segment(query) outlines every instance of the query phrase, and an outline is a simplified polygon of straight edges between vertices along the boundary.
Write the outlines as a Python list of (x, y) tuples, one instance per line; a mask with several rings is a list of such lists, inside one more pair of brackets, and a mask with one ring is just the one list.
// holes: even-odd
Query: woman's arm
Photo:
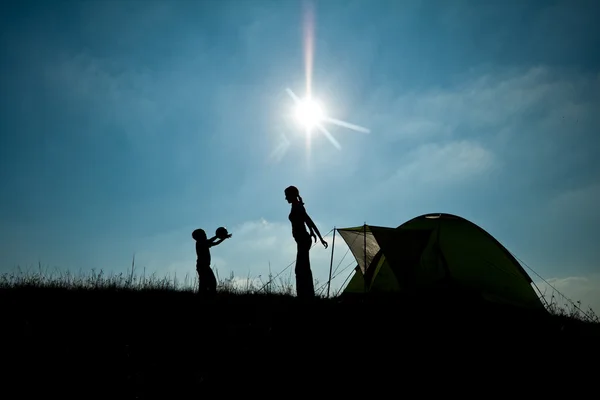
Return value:
[[(311, 218), (305, 211), (305, 221), (310, 231), (311, 238), (312, 237), (314, 237), (314, 232), (317, 232), (316, 233), (324, 247), (327, 248), (328, 246), (327, 242), (322, 238), (321, 234), (316, 225)], [(315, 243), (316, 241), (316, 236), (315, 238)]]

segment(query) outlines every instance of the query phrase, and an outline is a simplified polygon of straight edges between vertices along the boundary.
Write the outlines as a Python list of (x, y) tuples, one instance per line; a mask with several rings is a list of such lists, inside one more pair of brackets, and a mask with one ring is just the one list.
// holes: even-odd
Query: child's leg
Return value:
[(216, 289), (217, 285), (216, 278), (214, 274), (214, 273), (210, 267), (207, 267), (206, 275), (207, 287), (207, 291), (211, 293), (216, 293)]
[(204, 288), (203, 289), (204, 280), (202, 279), (202, 275), (200, 271), (201, 270), (197, 270), (198, 278), (198, 293), (202, 293)]
[(201, 266), (197, 269), (199, 277), (199, 293), (212, 293), (216, 292), (216, 279), (214, 274), (210, 266)]
[(206, 268), (205, 266), (197, 265), (196, 270), (197, 268), (198, 280), (199, 280), (198, 285), (198, 293), (202, 294), (203, 293), (207, 291), (207, 282), (205, 270)]

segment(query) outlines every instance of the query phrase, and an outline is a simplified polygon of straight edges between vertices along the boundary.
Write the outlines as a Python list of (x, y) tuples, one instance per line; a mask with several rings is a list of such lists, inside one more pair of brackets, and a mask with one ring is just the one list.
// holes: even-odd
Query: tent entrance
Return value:
[(415, 286), (415, 272), (420, 264), (423, 251), (428, 245), (432, 237), (433, 229), (416, 230), (402, 230), (395, 228), (372, 226), (366, 225), (351, 228), (337, 229), (357, 261), (356, 275), (359, 275), (348, 285), (357, 290), (359, 283), (363, 287), (363, 291), (396, 290), (402, 287)]

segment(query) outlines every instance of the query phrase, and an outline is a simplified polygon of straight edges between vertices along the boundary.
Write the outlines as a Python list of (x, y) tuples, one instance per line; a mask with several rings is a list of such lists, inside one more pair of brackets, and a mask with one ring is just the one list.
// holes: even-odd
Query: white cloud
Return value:
[(176, 274), (179, 279), (183, 279), (186, 275), (189, 277), (195, 277), (195, 263), (196, 259), (194, 243), (190, 233), (196, 228), (190, 226), (152, 236), (138, 238), (136, 241), (135, 256), (137, 272), (140, 273), (145, 267), (147, 275), (154, 273), (159, 277), (163, 277), (166, 273), (173, 278)]
[[(232, 238), (211, 249), (213, 268), (221, 280), (227, 280), (233, 274), (233, 285), (242, 289), (249, 286), (256, 288), (261, 287), (269, 280), (269, 272), (274, 277), (273, 284), (277, 286), (295, 285), (294, 264), (296, 253), (295, 242), (291, 236), (289, 224), (285, 222), (261, 220), (248, 221), (229, 227), (229, 231), (233, 234)], [(186, 279), (191, 283), (196, 277), (194, 244), (190, 234), (190, 227), (180, 230), (145, 239), (145, 248), (136, 254), (136, 262), (140, 268), (147, 267), (147, 275), (155, 271), (158, 278), (168, 273), (171, 278), (176, 276), (181, 283)], [(596, 312), (600, 312), (600, 275), (591, 275), (545, 279), (548, 283), (573, 302), (581, 301), (580, 307), (586, 312), (590, 307)], [(346, 244), (340, 236), (336, 235), (334, 258), (333, 262), (334, 278), (331, 285), (333, 294), (343, 284), (345, 279), (352, 274), (355, 261)], [(334, 235), (330, 232), (325, 238), (330, 245), (326, 251), (318, 242), (311, 251), (311, 263), (314, 276), (319, 282), (317, 288), (327, 283)], [(544, 282), (535, 282), (542, 292), (546, 293), (548, 300), (554, 290)], [(554, 300), (558, 305), (569, 308), (570, 304), (559, 293), (555, 293)]]
[[(278, 285), (283, 281), (295, 284), (294, 265), (296, 254), (296, 246), (288, 223), (259, 219), (228, 227), (232, 237), (219, 245), (211, 248), (212, 264), (213, 270), (219, 275), (219, 279), (229, 279), (233, 273), (235, 286), (246, 286), (248, 280), (256, 286), (261, 282), (268, 282), (270, 273), (276, 277), (273, 284)], [(147, 267), (147, 275), (155, 271), (158, 277), (168, 274), (172, 278), (176, 275), (180, 281), (187, 277), (192, 280), (196, 277), (194, 244), (191, 234), (192, 228), (188, 227), (142, 240), (144, 248), (135, 254), (139, 272), (143, 267)], [(319, 286), (327, 282), (331, 257), (333, 232), (323, 237), (330, 244), (327, 250), (317, 241), (311, 251), (311, 265), (314, 278), (320, 282)], [(336, 236), (333, 270), (339, 265), (338, 273), (354, 259), (350, 253), (344, 257), (347, 247), (341, 238)], [(332, 281), (332, 289), (337, 288), (351, 271), (351, 267), (345, 270)], [(326, 234), (328, 230), (322, 229), (322, 235)], [(321, 222), (315, 221), (318, 227)]]
[[(231, 270), (235, 276), (256, 278), (261, 277), (264, 281), (268, 280), (269, 270), (273, 275), (282, 274), (279, 276), (294, 279), (294, 263), (296, 255), (296, 245), (291, 235), (289, 223), (271, 222), (263, 219), (258, 221), (249, 221), (229, 229), (233, 236), (229, 242), (223, 242), (224, 247), (220, 255), (227, 265), (227, 275)], [(324, 283), (327, 279), (331, 254), (332, 237), (333, 232), (323, 238), (331, 245), (326, 250), (318, 241), (311, 251), (311, 264), (314, 277), (319, 281)], [(337, 256), (334, 261), (341, 257), (340, 253), (346, 250), (345, 244), (337, 237), (336, 242), (336, 252)], [(328, 232), (321, 226), (322, 234), (324, 235)], [(320, 227), (319, 221), (314, 222)]]

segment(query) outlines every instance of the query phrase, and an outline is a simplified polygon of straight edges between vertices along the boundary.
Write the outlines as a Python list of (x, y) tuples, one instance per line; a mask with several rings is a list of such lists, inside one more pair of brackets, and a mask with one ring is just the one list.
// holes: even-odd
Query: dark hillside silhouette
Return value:
[[(355, 392), (354, 381), (377, 382), (368, 392), (387, 392), (401, 381), (405, 391), (420, 386), (417, 380), (443, 371), (437, 382), (456, 379), (461, 376), (502, 369), (504, 363), (513, 363), (512, 372), (518, 376), (525, 363), (530, 374), (535, 372), (536, 365), (576, 358), (592, 357), (600, 338), (599, 326), (572, 318), (530, 313), (482, 303), (467, 303), (460, 299), (406, 298), (361, 300), (351, 303), (319, 298), (309, 304), (289, 295), (218, 293), (209, 304), (196, 298), (195, 292), (168, 289), (142, 290), (111, 288), (50, 288), (21, 286), (1, 289), (3, 362), (8, 371), (2, 388), (23, 398), (38, 395), (74, 396), (80, 398), (197, 398), (201, 395), (222, 396), (294, 395), (299, 389), (314, 393), (343, 394)], [(210, 344), (207, 348), (199, 349), (199, 342)]]

